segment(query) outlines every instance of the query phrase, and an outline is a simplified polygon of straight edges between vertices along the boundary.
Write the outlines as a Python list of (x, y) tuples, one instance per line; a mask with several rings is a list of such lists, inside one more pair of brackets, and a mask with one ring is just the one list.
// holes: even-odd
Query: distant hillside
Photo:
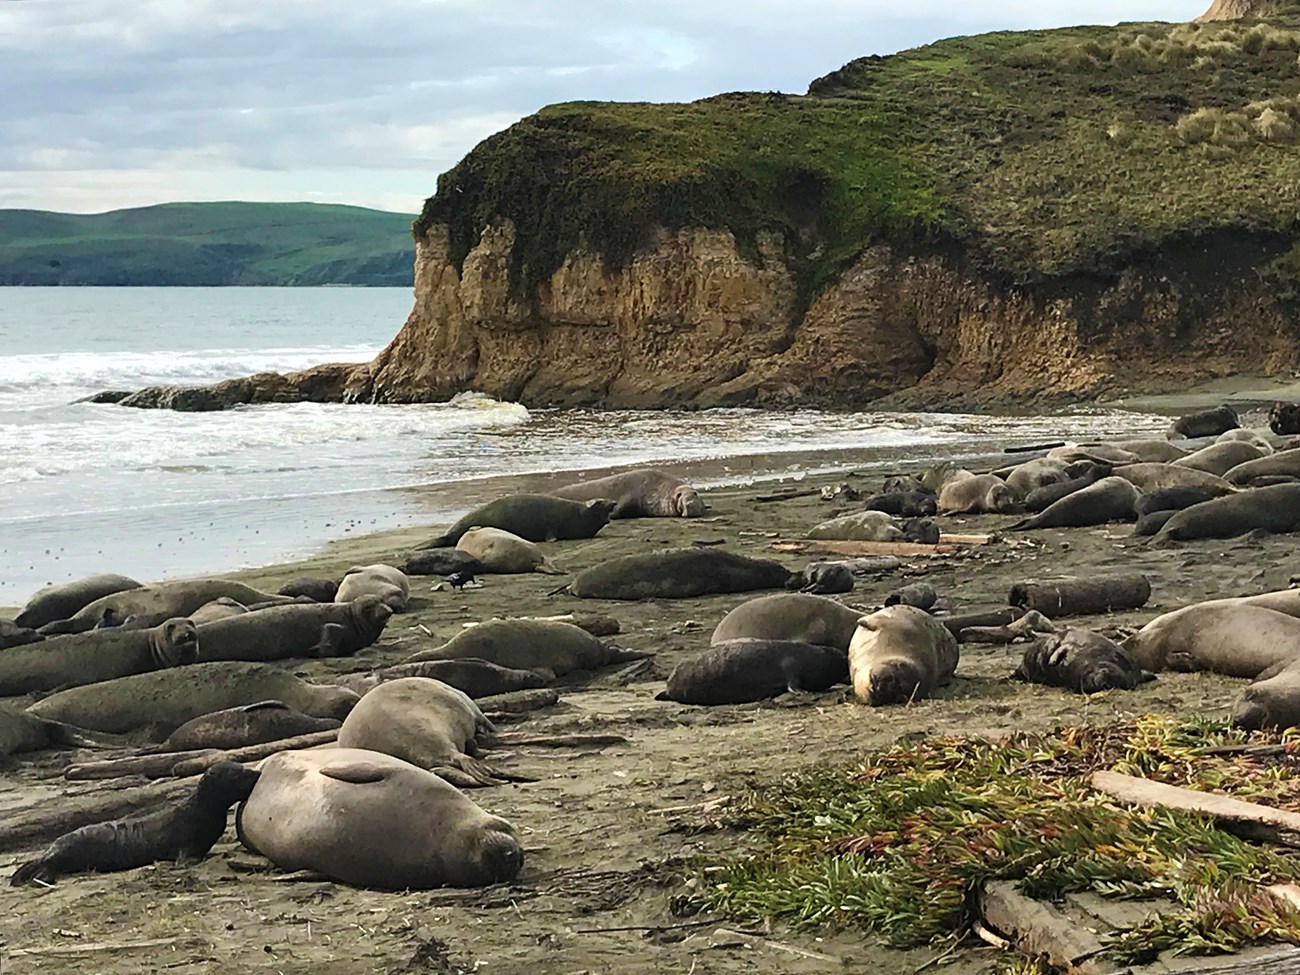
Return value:
[(414, 247), (410, 232), (412, 216), (351, 206), (304, 203), (213, 202), (168, 204), (89, 215), (13, 209), (0, 210), (0, 285), (197, 286), (244, 285), (323, 285), (410, 286), (413, 282)]

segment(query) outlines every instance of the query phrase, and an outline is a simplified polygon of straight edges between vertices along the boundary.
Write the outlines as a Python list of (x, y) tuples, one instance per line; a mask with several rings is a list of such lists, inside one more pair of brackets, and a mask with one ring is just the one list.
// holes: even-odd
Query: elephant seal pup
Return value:
[(363, 596), (377, 596), (395, 613), (406, 612), (410, 591), (409, 577), (397, 567), (380, 563), (363, 566), (354, 566), (348, 569), (339, 585), (335, 598), (336, 603), (349, 603)]
[(890, 542), (904, 540), (904, 535), (891, 516), (881, 511), (869, 510), (824, 521), (807, 530), (806, 537), (810, 539), (817, 539)]
[(1268, 424), (1271, 431), (1278, 436), (1300, 434), (1300, 404), (1292, 404), (1279, 401), (1274, 403), (1268, 414)]
[(1178, 512), (1161, 530), (1156, 539), (1189, 540), (1205, 538), (1232, 538), (1259, 529), (1272, 534), (1284, 534), (1300, 531), (1300, 484), (1282, 484), (1253, 490), (1197, 504)]
[(488, 661), (507, 668), (536, 671), (552, 678), (577, 670), (591, 670), (608, 664), (643, 659), (652, 654), (627, 651), (608, 646), (580, 627), (560, 621), (513, 619), (488, 621), (461, 631), (445, 644), (411, 655), (402, 664), (471, 658)]
[(1245, 689), (1234, 707), (1231, 720), (1234, 726), (1248, 730), (1260, 730), (1274, 728), (1283, 730), (1300, 725), (1300, 667), (1294, 663), (1262, 673), (1261, 678)]
[(1095, 443), (1054, 448), (1047, 453), (1047, 458), (1062, 461), (1066, 463), (1076, 463), (1082, 461), (1090, 461), (1104, 463), (1116, 466), (1138, 462), (1138, 455), (1111, 444)]
[(262, 592), (238, 582), (222, 579), (200, 579), (184, 581), (165, 582), (112, 594), (89, 603), (72, 616), (42, 626), (39, 631), (46, 635), (86, 632), (106, 620), (116, 620), (112, 625), (119, 625), (130, 617), (135, 617), (135, 625), (142, 627), (156, 626), (168, 619), (187, 616), (207, 603), (222, 597), (228, 597), (246, 606), (258, 602), (292, 602), (290, 598)]
[(881, 491), (883, 493), (900, 493), (915, 492), (924, 494), (933, 497), (937, 492), (926, 487), (922, 479), (912, 475), (891, 475), (884, 480)]
[(1157, 535), (1172, 518), (1178, 513), (1178, 509), (1167, 509), (1152, 512), (1139, 516), (1133, 531), (1133, 536), (1144, 537)]
[(283, 585), (277, 592), (280, 596), (299, 597), (305, 596), (317, 602), (326, 603), (334, 601), (339, 585), (335, 580), (315, 577), (298, 577)]
[(1187, 455), (1189, 452), (1165, 440), (1133, 440), (1119, 442), (1114, 446), (1133, 455), (1137, 458), (1137, 463), (1171, 463)]
[(494, 527), (509, 531), (529, 541), (536, 542), (592, 538), (607, 524), (616, 502), (609, 499), (597, 499), (584, 502), (572, 501), (546, 495), (516, 494), (497, 499), (471, 511), (460, 519), (443, 534), (429, 541), (422, 548), (454, 547), (464, 532), (473, 527)]
[(1017, 466), (1010, 471), (1005, 482), (1022, 497), (1039, 488), (1058, 483), (1069, 479), (1066, 472), (1067, 464), (1062, 461), (1046, 457), (1029, 461)]
[(577, 574), (567, 588), (570, 594), (582, 598), (633, 600), (653, 598), (678, 599), (713, 594), (784, 588), (791, 574), (790, 570), (776, 561), (753, 559), (720, 549), (692, 547), (619, 557), (590, 567)]
[(237, 814), (236, 827), (242, 844), (287, 871), (308, 870), (353, 886), (393, 890), (483, 886), (514, 880), (525, 858), (514, 828), (504, 820), (487, 814), (460, 791), (437, 776), (400, 759), (367, 750), (338, 748), (329, 750), (281, 752), (263, 761), (259, 781)]
[(848, 665), (845, 653), (837, 648), (787, 641), (740, 639), (711, 645), (707, 650), (678, 664), (669, 677), (664, 691), (656, 695), (656, 700), (670, 700), (684, 704), (713, 705), (746, 703), (775, 697), (787, 691), (823, 691), (848, 679)]
[(937, 601), (938, 596), (933, 586), (926, 583), (917, 583), (896, 589), (887, 595), (883, 602), (884, 606), (905, 605), (928, 611), (932, 608)]
[(932, 545), (940, 543), (941, 538), (940, 529), (928, 518), (913, 518), (904, 520), (902, 528), (904, 541), (912, 543)]
[(308, 683), (278, 667), (255, 663), (216, 661), (119, 678), (57, 692), (31, 705), (26, 713), (87, 729), (112, 733), (148, 732), (153, 739), (160, 741), (191, 719), (220, 710), (275, 699), (309, 715), (342, 719), (358, 699), (356, 694), (341, 687)]
[(336, 684), (350, 689), (362, 696), (381, 684), (406, 677), (422, 677), (438, 680), (462, 691), (472, 698), (479, 698), (521, 690), (545, 687), (546, 678), (535, 671), (503, 667), (485, 660), (469, 658), (399, 664), (366, 673), (348, 675), (336, 680)]
[(855, 695), (861, 700), (873, 706), (908, 703), (913, 700), (929, 696), (935, 688), (949, 683), (959, 660), (959, 646), (948, 628), (924, 611), (911, 606), (894, 605), (860, 618), (848, 651), (849, 672)]
[(765, 596), (750, 600), (731, 610), (718, 624), (711, 637), (711, 645), (746, 638), (774, 641), (791, 641), (836, 647), (846, 652), (863, 613), (826, 597), (807, 594), (784, 593)]
[(1115, 467), (1113, 474), (1129, 481), (1143, 494), (1163, 489), (1186, 487), (1198, 487), (1222, 496), (1234, 493), (1235, 488), (1224, 479), (1209, 473), (1171, 464), (1144, 463)]
[(335, 718), (316, 717), (302, 713), (278, 701), (264, 701), (248, 705), (225, 709), (200, 716), (184, 723), (169, 736), (158, 749), (161, 753), (205, 749), (234, 749), (341, 727), (341, 721)]
[(1095, 526), (1114, 521), (1130, 521), (1136, 518), (1135, 506), (1140, 494), (1132, 483), (1120, 477), (1112, 476), (1066, 496), (1051, 505), (1039, 514), (1011, 525), (1010, 530), (1030, 530), (1039, 528)]
[(705, 513), (706, 507), (696, 490), (683, 480), (656, 469), (642, 468), (593, 480), (571, 484), (550, 492), (553, 496), (573, 501), (588, 501), (607, 498), (615, 503), (609, 515), (611, 519), (646, 517), (699, 517)]
[(142, 584), (132, 578), (115, 574), (99, 574), (85, 577), (66, 583), (46, 586), (32, 595), (14, 622), (21, 626), (36, 629), (49, 623), (71, 617), (87, 605), (103, 597), (128, 590), (140, 588)]
[(1244, 462), (1229, 470), (1223, 477), (1230, 484), (1241, 486), (1249, 485), (1257, 478), (1269, 476), (1277, 476), (1300, 477), (1300, 447), (1279, 451), (1271, 455)]
[(383, 632), (394, 611), (377, 595), (362, 595), (349, 602), (325, 603), (297, 603), (273, 607), (205, 624), (197, 628), (204, 661), (269, 661), (312, 656), (348, 656), (375, 643)]
[(935, 515), (937, 511), (936, 500), (933, 494), (920, 490), (895, 491), (882, 492), (867, 499), (864, 506), (865, 510), (882, 512), (898, 517), (922, 517)]
[(1159, 511), (1177, 511), (1222, 496), (1216, 492), (1200, 487), (1178, 487), (1150, 491), (1142, 494), (1135, 507), (1138, 515), (1142, 516)]
[(1300, 619), (1260, 605), (1252, 605), (1232, 600), (1216, 600), (1186, 607), (1157, 617), (1124, 642), (1124, 648), (1139, 666), (1154, 672), (1165, 670), (1188, 672), (1206, 671), (1232, 677), (1255, 678), (1271, 667), (1300, 657)]
[(842, 563), (826, 562), (812, 562), (800, 572), (792, 575), (785, 585), (788, 590), (819, 594), (839, 594), (852, 591), (856, 584), (851, 569)]
[(1010, 513), (1019, 509), (1021, 499), (1014, 489), (993, 474), (973, 475), (946, 483), (939, 492), (937, 506), (940, 513), (950, 514), (975, 513)]
[(1167, 433), (1167, 439), (1175, 439), (1184, 438), (1193, 439), (1202, 437), (1217, 436), (1229, 430), (1240, 426), (1238, 414), (1229, 404), (1224, 403), (1213, 409), (1194, 412), (1182, 415), (1172, 424)]
[(203, 605), (187, 617), (195, 626), (248, 613), (250, 608), (227, 597), (222, 597)]
[(11, 696), (94, 683), (156, 670), (194, 664), (199, 659), (200, 645), (197, 629), (189, 619), (177, 618), (150, 629), (107, 629), (48, 638), (37, 643), (0, 653), (0, 696)]
[(43, 640), (43, 636), (34, 629), (17, 625), (14, 621), (0, 618), (0, 650), (3, 650), (26, 645)]
[(485, 572), (485, 567), (476, 558), (454, 547), (442, 547), (411, 553), (402, 561), (401, 567), (408, 576), (424, 576), (431, 575), (448, 576), (460, 573), (467, 573), (472, 576)]
[(1140, 668), (1119, 645), (1099, 634), (1088, 630), (1070, 628), (1063, 632), (1042, 637), (1028, 646), (1013, 678), (1028, 682), (1063, 688), (1077, 693), (1090, 694), (1109, 689), (1132, 690), (1142, 683), (1155, 679), (1155, 675)]
[[(1101, 463), (1089, 462), (1080, 474), (1067, 480), (1044, 486), (1031, 492), (1024, 498), (1024, 508), (1031, 513), (1040, 513), (1054, 503), (1111, 475), (1111, 466)], [(1070, 469), (1078, 469), (1081, 465), (1070, 465)]]
[(503, 529), (474, 527), (466, 531), (457, 543), (457, 548), (475, 557), (483, 567), (480, 571), (492, 573), (517, 574), (536, 572), (547, 574), (564, 574), (564, 571), (552, 565), (537, 545)]
[(1237, 428), (1224, 433), (1217, 438), (1217, 443), (1242, 442), (1252, 445), (1260, 451), (1261, 456), (1271, 455), (1274, 451), (1274, 447), (1271, 441), (1260, 431), (1251, 429)]
[(61, 875), (85, 871), (106, 872), (128, 870), (162, 860), (201, 861), (226, 831), (229, 808), (249, 797), (260, 773), (235, 762), (222, 760), (206, 770), (191, 795), (179, 805), (123, 820), (87, 825), (57, 838), (37, 859), (21, 864), (11, 877), (11, 885), (18, 886), (36, 881), (48, 884)]
[(1218, 476), (1222, 476), (1238, 465), (1270, 455), (1272, 450), (1264, 451), (1250, 443), (1238, 440), (1223, 442), (1216, 442), (1174, 462), (1174, 465), (1204, 471)]

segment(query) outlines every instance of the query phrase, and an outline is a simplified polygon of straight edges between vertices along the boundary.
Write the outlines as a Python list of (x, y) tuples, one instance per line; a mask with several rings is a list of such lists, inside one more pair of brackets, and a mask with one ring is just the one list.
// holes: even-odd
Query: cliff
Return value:
[[(346, 401), (437, 401), (469, 388), (532, 404), (649, 407), (742, 404), (857, 406), (876, 399), (937, 405), (1093, 397), (1123, 390), (1158, 391), (1237, 372), (1273, 374), (1300, 366), (1300, 15), (1279, 13), (1264, 20), (1128, 25), (957, 38), (889, 57), (863, 58), (813, 83), (806, 95), (730, 94), (686, 105), (582, 103), (552, 106), (482, 143), (442, 179), (415, 225), (415, 305), (404, 327), (375, 361), (330, 380)], [(273, 399), (292, 394), (296, 378), (267, 386)]]

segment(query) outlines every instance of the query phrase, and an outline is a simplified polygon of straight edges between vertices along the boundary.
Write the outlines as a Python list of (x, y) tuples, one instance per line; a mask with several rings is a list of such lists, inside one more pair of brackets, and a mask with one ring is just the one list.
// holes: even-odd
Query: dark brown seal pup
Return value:
[(1159, 533), (1173, 516), (1179, 513), (1177, 508), (1167, 510), (1153, 511), (1139, 517), (1133, 531), (1134, 536), (1153, 536)]
[(801, 572), (792, 574), (786, 583), (786, 589), (807, 593), (822, 594), (839, 594), (853, 591), (855, 584), (854, 577), (850, 568), (842, 563), (815, 562), (808, 565)]
[(96, 600), (116, 593), (142, 587), (141, 583), (129, 577), (115, 574), (97, 574), (66, 583), (47, 586), (35, 592), (15, 621), (18, 625), (35, 629), (52, 622), (71, 617), (87, 605)]
[(1186, 438), (1191, 439), (1203, 437), (1216, 436), (1240, 426), (1239, 418), (1234, 408), (1225, 403), (1213, 409), (1189, 413), (1179, 417), (1171, 426), (1167, 434), (1168, 439)]
[(607, 524), (616, 502), (608, 499), (600, 499), (583, 502), (572, 501), (547, 495), (517, 494), (497, 499), (475, 509), (460, 519), (443, 534), (431, 540), (420, 548), (437, 548), (455, 545), (466, 530), (475, 527), (493, 527), (503, 529), (533, 542), (592, 538)]
[[(1040, 513), (1054, 503), (1069, 495), (1073, 494), (1111, 475), (1112, 468), (1108, 465), (1099, 463), (1088, 463), (1085, 472), (1068, 480), (1045, 486), (1032, 491), (1026, 496), (1024, 504), (1026, 510), (1032, 513)], [(1070, 465), (1071, 469), (1081, 465)]]
[(937, 593), (931, 585), (924, 583), (918, 583), (896, 589), (886, 596), (884, 606), (905, 605), (928, 611), (933, 607), (937, 600)]
[(655, 697), (659, 700), (670, 700), (685, 704), (714, 705), (744, 703), (775, 697), (787, 691), (822, 691), (849, 678), (846, 654), (837, 648), (787, 641), (740, 639), (712, 645), (705, 651), (677, 665), (668, 679), (666, 689)]
[(165, 668), (194, 664), (199, 658), (198, 630), (189, 619), (171, 619), (152, 629), (99, 629), (84, 633), (51, 637), (29, 645), (0, 653), (0, 696), (10, 696), (88, 684)]
[(204, 661), (227, 660), (269, 661), (309, 656), (347, 656), (373, 644), (383, 632), (394, 611), (379, 596), (366, 594), (346, 603), (297, 603), (274, 607), (201, 625), (197, 630)]
[(20, 865), (10, 880), (14, 887), (36, 881), (48, 884), (63, 874), (88, 871), (105, 872), (128, 870), (162, 860), (195, 861), (203, 859), (226, 830), (229, 808), (249, 797), (259, 777), (259, 772), (234, 762), (220, 761), (204, 773), (191, 796), (178, 806), (136, 817), (86, 826), (59, 837), (36, 859)]
[(1274, 534), (1284, 534), (1300, 531), (1300, 484), (1284, 484), (1254, 489), (1194, 505), (1179, 512), (1165, 524), (1157, 536), (1157, 540), (1190, 540), (1206, 538), (1232, 538), (1259, 529)]
[(278, 701), (265, 701), (210, 713), (188, 721), (170, 735), (158, 750), (164, 752), (184, 751), (210, 748), (228, 750), (341, 727), (341, 720), (307, 715)]
[(1090, 694), (1109, 689), (1131, 690), (1144, 682), (1155, 679), (1155, 675), (1140, 668), (1118, 644), (1095, 632), (1079, 629), (1069, 629), (1062, 633), (1054, 634), (1038, 639), (1027, 647), (1022, 660), (1013, 677), (1019, 680), (1067, 689), (1077, 693)]
[(887, 491), (868, 498), (863, 507), (867, 510), (874, 510), (900, 517), (918, 517), (935, 515), (937, 510), (935, 495), (921, 490), (910, 490), (906, 491)]
[(848, 651), (850, 677), (856, 697), (872, 706), (903, 704), (929, 696), (936, 688), (950, 682), (959, 659), (960, 651), (956, 639), (947, 627), (922, 610), (909, 606), (895, 605), (860, 618)]
[(576, 597), (633, 600), (653, 598), (680, 599), (712, 594), (783, 588), (792, 574), (789, 569), (775, 561), (754, 559), (719, 549), (694, 547), (619, 557), (599, 564), (579, 572), (567, 589)]
[(22, 646), (42, 640), (43, 636), (32, 628), (20, 626), (15, 622), (7, 619), (0, 619), (0, 650)]
[(339, 582), (331, 579), (313, 577), (298, 577), (282, 585), (277, 591), (279, 595), (295, 597), (305, 596), (317, 602), (324, 603), (333, 602), (339, 586)]
[(400, 566), (407, 575), (430, 575), (449, 576), (457, 573), (468, 572), (471, 576), (486, 573), (486, 569), (478, 559), (455, 547), (442, 547), (411, 553), (403, 560), (399, 560)]
[(1188, 487), (1168, 488), (1145, 492), (1139, 498), (1135, 508), (1139, 517), (1155, 512), (1169, 510), (1176, 511), (1222, 496), (1219, 492), (1213, 491), (1200, 487)]
[(1011, 530), (1031, 530), (1040, 528), (1093, 526), (1115, 521), (1130, 521), (1136, 519), (1135, 506), (1139, 496), (1137, 488), (1125, 478), (1113, 476), (1098, 481), (1055, 502), (1037, 515), (1013, 524)]
[(470, 658), (460, 659), (432, 660), (396, 665), (367, 673), (347, 675), (334, 681), (339, 685), (350, 689), (363, 696), (370, 690), (386, 682), (407, 677), (423, 677), (439, 680), (466, 693), (472, 698), (480, 698), (520, 690), (544, 687), (547, 679), (536, 671), (503, 667), (485, 660)]
[(245, 606), (260, 602), (292, 602), (290, 598), (262, 592), (238, 582), (222, 579), (197, 579), (161, 583), (111, 594), (89, 603), (71, 617), (52, 622), (39, 629), (45, 635), (85, 632), (105, 622), (111, 625), (121, 625), (132, 616), (137, 627), (155, 627), (170, 618), (182, 617), (219, 597), (228, 597)]
[(1268, 417), (1269, 428), (1276, 434), (1280, 436), (1287, 436), (1300, 433), (1300, 404), (1293, 404), (1282, 402), (1275, 402), (1270, 411)]
[(696, 490), (681, 479), (654, 468), (642, 468), (597, 479), (570, 484), (552, 491), (553, 496), (575, 501), (589, 501), (597, 499), (608, 499), (616, 502), (610, 513), (610, 519), (646, 517), (699, 517), (705, 513), (706, 507)]

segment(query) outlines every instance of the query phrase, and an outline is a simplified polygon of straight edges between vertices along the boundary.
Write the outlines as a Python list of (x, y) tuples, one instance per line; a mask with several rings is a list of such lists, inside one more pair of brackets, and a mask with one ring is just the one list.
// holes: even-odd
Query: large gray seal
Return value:
[(904, 533), (891, 516), (879, 510), (866, 510), (820, 522), (806, 532), (806, 538), (813, 539), (895, 542), (904, 540)]
[(348, 569), (336, 592), (335, 602), (348, 603), (365, 596), (377, 596), (395, 613), (406, 612), (410, 591), (409, 579), (403, 571), (391, 565), (377, 563), (364, 566), (354, 566)]
[(129, 676), (60, 691), (30, 706), (27, 710), (31, 715), (98, 731), (114, 733), (145, 731), (160, 741), (189, 720), (216, 711), (275, 699), (312, 716), (343, 719), (358, 699), (355, 693), (339, 686), (310, 684), (282, 669), (265, 664), (217, 661)]
[(341, 725), (340, 719), (307, 715), (278, 701), (264, 701), (248, 705), (225, 709), (200, 716), (185, 723), (169, 735), (158, 750), (166, 752), (212, 749), (230, 750), (337, 728)]
[(481, 563), (482, 571), (505, 574), (518, 574), (536, 572), (547, 574), (565, 574), (562, 570), (553, 565), (537, 545), (511, 532), (495, 528), (474, 527), (467, 530), (457, 542), (457, 548), (473, 556)]
[(1274, 534), (1284, 534), (1300, 531), (1300, 484), (1282, 484), (1251, 490), (1193, 505), (1180, 511), (1166, 523), (1156, 539), (1191, 540), (1206, 538), (1232, 538), (1258, 529)]
[(1008, 474), (1006, 483), (1022, 497), (1039, 488), (1058, 483), (1069, 479), (1066, 462), (1045, 457), (1028, 461), (1013, 468)]
[(504, 820), (487, 814), (461, 792), (434, 774), (399, 759), (367, 750), (339, 748), (330, 750), (282, 752), (264, 760), (259, 781), (237, 814), (237, 828), (242, 844), (287, 870), (309, 870), (340, 882), (363, 887), (392, 890), (482, 886), (513, 880), (523, 864), (523, 853), (513, 827)]
[(540, 688), (546, 685), (546, 677), (535, 671), (504, 667), (481, 659), (460, 658), (447, 660), (434, 660), (394, 665), (366, 673), (352, 674), (337, 679), (334, 683), (352, 690), (362, 696), (381, 684), (406, 677), (423, 677), (438, 680), (464, 692), (472, 698), (480, 698), (519, 690)]
[(0, 619), (0, 651), (41, 641), (44, 637), (34, 629), (19, 626), (11, 620)]
[(940, 513), (952, 514), (969, 513), (1010, 513), (1020, 509), (1021, 496), (1004, 481), (992, 474), (970, 476), (949, 481), (943, 485), (938, 494), (937, 508)]
[(207, 603), (222, 597), (228, 597), (246, 606), (255, 603), (289, 603), (293, 598), (265, 593), (238, 582), (224, 579), (199, 579), (161, 583), (111, 594), (89, 603), (71, 617), (49, 623), (39, 629), (46, 635), (84, 632), (100, 625), (117, 626), (134, 616), (134, 626), (143, 627), (157, 626), (168, 619), (187, 616)]
[(429, 541), (422, 548), (454, 547), (466, 530), (474, 527), (494, 527), (509, 531), (529, 541), (536, 542), (592, 538), (607, 524), (615, 502), (605, 499), (577, 502), (546, 495), (516, 494), (497, 499), (471, 511), (460, 519), (443, 534)]
[(1153, 462), (1160, 463), (1171, 463), (1187, 455), (1189, 452), (1165, 440), (1148, 440), (1140, 440), (1122, 441), (1114, 445), (1118, 448), (1134, 455), (1137, 463)]
[(1300, 664), (1294, 662), (1287, 665), (1271, 669), (1262, 673), (1259, 679), (1247, 687), (1233, 709), (1232, 722), (1235, 726), (1250, 730), (1259, 730), (1269, 728), (1287, 729), (1300, 725)]
[(960, 651), (956, 640), (948, 628), (924, 611), (911, 606), (894, 605), (860, 618), (848, 650), (849, 673), (855, 696), (873, 706), (900, 704), (927, 697), (938, 687), (949, 683), (959, 660)]
[(151, 629), (106, 629), (48, 638), (37, 643), (0, 653), (0, 696), (11, 696), (93, 683), (164, 668), (193, 664), (199, 659), (200, 645), (196, 628), (190, 620), (178, 617)]
[(1224, 475), (1224, 479), (1233, 485), (1244, 486), (1250, 485), (1256, 478), (1275, 476), (1283, 476), (1300, 477), (1300, 447), (1276, 452), (1271, 455), (1244, 462), (1232, 468)]
[(411, 655), (403, 663), (470, 658), (485, 660), (508, 668), (537, 671), (552, 677), (578, 670), (589, 670), (609, 664), (647, 658), (650, 654), (625, 651), (606, 645), (584, 629), (565, 622), (545, 620), (516, 619), (498, 620), (485, 622), (463, 630), (446, 643)]
[(1129, 481), (1141, 492), (1145, 493), (1168, 488), (1197, 487), (1214, 492), (1220, 496), (1231, 494), (1236, 490), (1224, 479), (1209, 473), (1171, 464), (1153, 463), (1141, 463), (1116, 467), (1112, 473)]
[(846, 652), (854, 635), (863, 612), (822, 596), (798, 593), (784, 593), (765, 596), (750, 600), (731, 610), (717, 625), (711, 637), (712, 644), (747, 638), (775, 641), (793, 641), (834, 647)]
[(23, 610), (15, 620), (18, 625), (35, 629), (55, 621), (69, 618), (95, 600), (123, 591), (140, 588), (142, 584), (132, 578), (116, 574), (98, 574), (85, 577), (67, 583), (48, 585), (31, 596)]
[(712, 705), (743, 703), (775, 697), (787, 691), (822, 691), (849, 678), (846, 654), (838, 648), (787, 641), (740, 639), (711, 645), (707, 650), (678, 664), (668, 679), (666, 689), (655, 698), (689, 704)]
[(378, 595), (365, 595), (350, 602), (330, 603), (298, 603), (273, 607), (204, 624), (197, 628), (204, 661), (269, 661), (310, 656), (347, 656), (375, 643), (383, 632), (393, 612)]
[(1039, 514), (1010, 526), (1011, 530), (1028, 530), (1053, 527), (1079, 527), (1099, 525), (1114, 521), (1133, 521), (1136, 517), (1135, 506), (1139, 497), (1138, 489), (1125, 478), (1111, 476), (1072, 493), (1050, 505)]
[(1229, 430), (1240, 426), (1239, 418), (1234, 408), (1225, 402), (1216, 408), (1184, 414), (1173, 423), (1167, 432), (1167, 439), (1194, 438), (1217, 436)]
[(608, 499), (616, 502), (610, 514), (611, 519), (646, 517), (697, 517), (705, 514), (706, 506), (696, 490), (683, 480), (656, 469), (644, 468), (568, 485), (551, 492), (556, 497), (577, 501)]
[(654, 598), (677, 599), (713, 594), (784, 588), (791, 575), (790, 569), (775, 561), (755, 559), (718, 549), (693, 547), (688, 549), (673, 549), (616, 558), (590, 567), (577, 574), (567, 588), (572, 595), (582, 598), (633, 600)]
[(1090, 694), (1109, 689), (1132, 690), (1142, 683), (1154, 679), (1154, 675), (1140, 668), (1122, 647), (1100, 634), (1087, 630), (1071, 628), (1062, 632), (1039, 638), (1028, 646), (1013, 677), (1028, 682), (1063, 688), (1077, 693)]
[(1125, 641), (1124, 648), (1137, 664), (1151, 671), (1207, 671), (1233, 677), (1255, 678), (1270, 667), (1300, 658), (1300, 619), (1261, 605), (1254, 605), (1236, 600), (1216, 600), (1186, 607), (1157, 617)]
[(1262, 450), (1253, 444), (1239, 440), (1232, 440), (1212, 444), (1173, 462), (1175, 465), (1203, 471), (1219, 476), (1223, 476), (1236, 466), (1271, 455), (1272, 449)]

